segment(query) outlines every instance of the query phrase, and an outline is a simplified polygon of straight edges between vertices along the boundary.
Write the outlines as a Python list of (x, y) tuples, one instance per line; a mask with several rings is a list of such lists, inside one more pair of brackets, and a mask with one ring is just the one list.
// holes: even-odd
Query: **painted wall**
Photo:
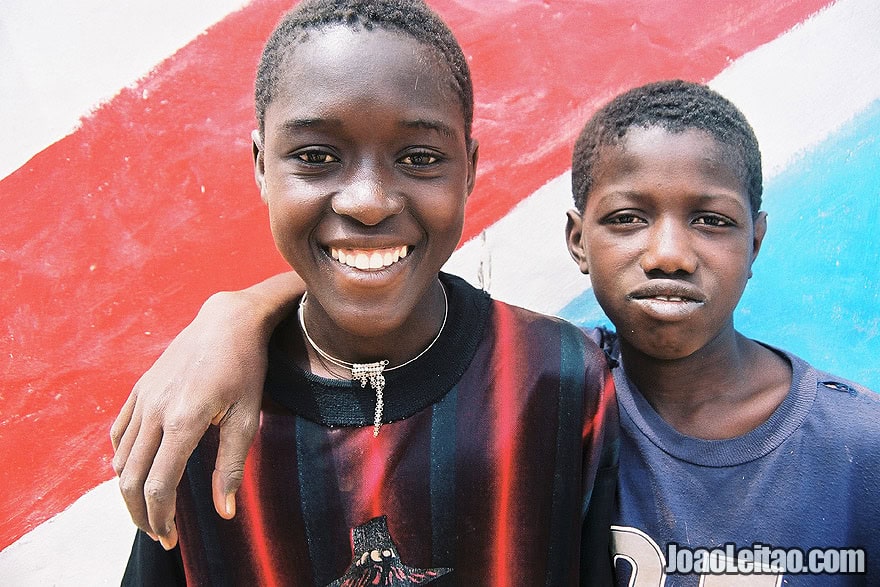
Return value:
[[(110, 467), (109, 425), (137, 378), (212, 291), (245, 286), (285, 267), (274, 248), (250, 168), (251, 91), (253, 72), (262, 43), (289, 3), (275, 0), (64, 2), (5, 0), (0, 8), (0, 263), (0, 459), (0, 585), (118, 584), (133, 532), (117, 494)], [(584, 277), (578, 273), (563, 246), (563, 212), (569, 205), (569, 151), (580, 126), (599, 104), (632, 85), (675, 76), (710, 83), (744, 109), (762, 141), (770, 231), (737, 318), (739, 328), (754, 337), (790, 349), (822, 367), (880, 389), (880, 232), (880, 42), (880, 9), (873, 0), (702, 1), (596, 0), (431, 0), (447, 20), (470, 58), (477, 96), (475, 134), (481, 141), (480, 174), (469, 204), (465, 238), (448, 268), (486, 286), (496, 297), (588, 324), (604, 321)]]

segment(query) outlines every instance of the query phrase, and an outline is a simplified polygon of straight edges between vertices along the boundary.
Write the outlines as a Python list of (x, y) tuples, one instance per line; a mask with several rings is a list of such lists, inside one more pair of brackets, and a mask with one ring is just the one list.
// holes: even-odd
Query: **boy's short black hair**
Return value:
[(753, 130), (743, 114), (731, 102), (705, 85), (678, 80), (655, 82), (622, 93), (604, 106), (587, 122), (576, 143), (572, 161), (572, 190), (576, 208), (582, 213), (593, 182), (593, 174), (600, 147), (618, 144), (631, 127), (649, 128), (658, 125), (672, 133), (695, 129), (709, 133), (715, 140), (732, 148), (737, 156), (743, 183), (747, 190), (753, 217), (760, 211), (763, 187), (760, 149)]
[(267, 41), (258, 67), (255, 88), (255, 106), (260, 134), (264, 131), (265, 112), (275, 93), (284, 61), (295, 44), (307, 39), (309, 30), (340, 24), (356, 30), (371, 30), (375, 27), (400, 32), (436, 50), (450, 69), (455, 90), (461, 102), (465, 123), (465, 137), (470, 143), (474, 102), (471, 76), (463, 51), (452, 33), (440, 17), (421, 0), (304, 0), (281, 20)]

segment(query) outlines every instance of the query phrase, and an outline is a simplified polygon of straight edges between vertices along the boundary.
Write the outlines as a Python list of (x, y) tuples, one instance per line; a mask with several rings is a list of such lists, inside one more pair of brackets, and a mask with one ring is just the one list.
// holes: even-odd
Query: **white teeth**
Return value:
[(330, 253), (332, 258), (337, 260), (342, 264), (362, 270), (378, 270), (389, 266), (397, 262), (408, 254), (408, 245), (403, 245), (398, 247), (368, 250), (368, 249), (347, 249), (330, 248)]

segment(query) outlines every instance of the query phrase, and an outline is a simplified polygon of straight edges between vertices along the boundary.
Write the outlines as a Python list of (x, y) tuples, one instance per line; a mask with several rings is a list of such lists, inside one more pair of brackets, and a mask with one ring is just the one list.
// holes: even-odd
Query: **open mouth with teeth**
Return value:
[(347, 266), (361, 270), (374, 271), (383, 269), (392, 265), (407, 256), (409, 249), (409, 245), (402, 245), (402, 246), (378, 249), (352, 249), (330, 248), (330, 254), (332, 258)]

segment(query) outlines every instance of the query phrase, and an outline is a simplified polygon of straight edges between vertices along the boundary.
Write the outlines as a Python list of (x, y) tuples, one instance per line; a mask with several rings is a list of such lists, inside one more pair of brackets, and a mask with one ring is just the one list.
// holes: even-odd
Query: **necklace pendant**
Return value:
[(384, 403), (383, 391), (385, 386), (385, 378), (383, 372), (388, 363), (388, 359), (376, 362), (363, 364), (358, 363), (352, 364), (351, 370), (352, 374), (352, 379), (360, 381), (362, 389), (368, 382), (376, 394), (376, 405), (374, 417), (374, 429), (373, 436), (377, 437), (381, 428)]
[(361, 384), (361, 388), (366, 387), (367, 383), (375, 390), (381, 391), (384, 387), (385, 383), (385, 378), (383, 374), (384, 369), (388, 362), (387, 360), (369, 363), (356, 363), (351, 366), (352, 380), (358, 380)]
[[(383, 393), (386, 381), (383, 373), (389, 363), (388, 359), (370, 363), (350, 363), (332, 356), (318, 346), (309, 334), (304, 317), (304, 310), (309, 292), (305, 292), (301, 300), (297, 313), (298, 319), (302, 333), (309, 344), (321, 358), (338, 367), (349, 370), (352, 375), (351, 381), (359, 381), (363, 389), (369, 383), (376, 395), (376, 400), (374, 422), (374, 437), (378, 435), (381, 426), (384, 406), (384, 398)], [(402, 368), (412, 363), (427, 353), (439, 339), (445, 328), (449, 312), (449, 302), (446, 287), (439, 283), (444, 301), (444, 314), (440, 328), (433, 340), (419, 353), (414, 357), (395, 366), (387, 369), (389, 371)]]

